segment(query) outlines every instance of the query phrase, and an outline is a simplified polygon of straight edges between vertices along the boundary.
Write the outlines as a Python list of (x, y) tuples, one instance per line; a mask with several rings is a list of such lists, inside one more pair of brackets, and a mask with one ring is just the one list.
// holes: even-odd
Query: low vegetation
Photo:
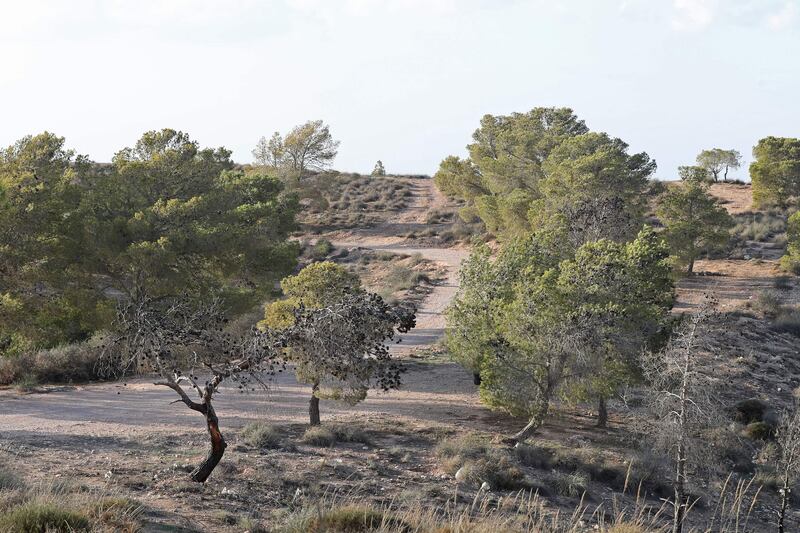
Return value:
[(382, 221), (390, 220), (392, 214), (397, 214), (408, 206), (413, 193), (408, 182), (401, 177), (385, 176), (368, 176), (330, 172), (315, 174), (295, 185), (293, 190), (300, 196), (303, 208), (300, 214), (300, 222), (305, 225), (312, 231), (317, 231), (341, 228), (368, 227)]

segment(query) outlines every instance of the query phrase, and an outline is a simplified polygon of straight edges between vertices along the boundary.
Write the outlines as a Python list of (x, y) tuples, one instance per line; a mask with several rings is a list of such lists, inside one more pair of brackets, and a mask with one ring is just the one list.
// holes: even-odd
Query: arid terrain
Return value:
[[(174, 393), (144, 376), (121, 382), (58, 386), (44, 385), (25, 393), (9, 388), (0, 391), (0, 460), (12, 463), (32, 479), (50, 483), (61, 480), (105, 490), (140, 502), (145, 531), (243, 531), (273, 525), (287, 513), (319, 498), (364, 498), (383, 503), (394, 501), (449, 501), (458, 485), (435, 450), (440, 440), (471, 434), (488, 436), (513, 432), (521, 422), (482, 407), (470, 374), (444, 357), (439, 343), (445, 328), (443, 312), (457, 291), (459, 265), (469, 253), (467, 244), (442, 245), (424, 231), (445, 231), (449, 223), (429, 224), (431, 213), (453, 208), (427, 178), (402, 178), (411, 192), (408, 202), (364, 228), (332, 228), (301, 237), (310, 240), (328, 239), (337, 250), (368, 250), (420, 256), (435, 265), (443, 275), (420, 300), (416, 326), (394, 350), (406, 362), (402, 388), (388, 393), (370, 392), (367, 400), (352, 407), (333, 401), (321, 401), (323, 424), (334, 428), (334, 442), (319, 443), (302, 440), (308, 413), (309, 386), (298, 384), (289, 370), (273, 379), (268, 393), (238, 393), (234, 387), (224, 387), (215, 404), (222, 428), (230, 446), (212, 481), (204, 485), (188, 482), (186, 472), (204, 456), (208, 439), (201, 416), (175, 403)], [(773, 330), (757, 302), (762, 291), (774, 292), (784, 303), (797, 304), (800, 291), (794, 278), (775, 288), (780, 275), (773, 246), (749, 243), (756, 252), (740, 259), (704, 259), (695, 265), (699, 275), (679, 282), (676, 312), (692, 312), (707, 292), (715, 295), (724, 314), (713, 342), (719, 349), (717, 376), (730, 382), (731, 401), (752, 396), (779, 405), (790, 403), (792, 391), (800, 385), (800, 344), (794, 335)], [(543, 459), (524, 464), (525, 473), (553, 509), (574, 509), (584, 492), (588, 516), (601, 503), (617, 498), (630, 502), (636, 498), (626, 480), (641, 456), (628, 428), (629, 419), (619, 402), (612, 402), (610, 428), (596, 430), (589, 406), (560, 406), (535, 441)], [(750, 211), (749, 186), (719, 185), (712, 189), (734, 215)], [(252, 421), (271, 425), (281, 437), (268, 448), (253, 447), (240, 433)], [(654, 507), (668, 489), (638, 473)], [(556, 492), (546, 487), (561, 486), (579, 464), (592, 474)], [(475, 498), (476, 488), (463, 488), (462, 499)], [(769, 517), (756, 515), (751, 518), (754, 524)], [(774, 495), (767, 495), (767, 510), (773, 503)], [(800, 516), (793, 516), (795, 526), (800, 528)], [(511, 494), (498, 489), (494, 496)]]

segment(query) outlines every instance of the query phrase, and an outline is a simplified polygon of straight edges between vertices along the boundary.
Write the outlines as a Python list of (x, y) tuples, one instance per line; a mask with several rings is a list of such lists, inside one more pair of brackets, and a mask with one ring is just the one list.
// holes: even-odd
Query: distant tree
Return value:
[(750, 174), (752, 182), (754, 206), (765, 206), (774, 205), (785, 206), (791, 198), (800, 195), (800, 139), (768, 137), (760, 140), (753, 149), (754, 162), (750, 166)]
[(381, 160), (378, 160), (376, 163), (374, 168), (371, 174), (373, 176), (384, 176), (386, 175), (386, 171), (383, 164)]
[(283, 150), (287, 164), (301, 179), (307, 170), (322, 170), (328, 168), (338, 153), (339, 141), (334, 140), (330, 133), (329, 126), (324, 124), (321, 120), (307, 122), (292, 129), (283, 140)]
[(684, 323), (677, 329), (662, 352), (655, 354), (648, 354), (643, 361), (645, 376), (650, 383), (652, 392), (649, 402), (651, 416), (645, 431), (648, 436), (647, 446), (671, 457), (674, 467), (673, 533), (680, 533), (683, 529), (688, 502), (687, 491), (692, 473), (709, 465), (713, 448), (707, 444), (707, 433), (721, 423), (720, 409), (715, 400), (717, 383), (700, 362), (708, 347), (703, 344), (706, 327), (714, 314), (713, 301), (709, 301), (695, 314), (685, 317)]
[(787, 246), (785, 255), (781, 259), (781, 264), (784, 269), (795, 274), (800, 274), (800, 212), (797, 212), (788, 218), (787, 231)]
[(278, 168), (284, 163), (284, 155), (283, 139), (279, 132), (275, 132), (268, 141), (265, 137), (261, 137), (252, 153), (256, 163), (260, 166)]
[(723, 181), (727, 182), (728, 170), (741, 168), (741, 155), (737, 150), (727, 150), (716, 148), (708, 150), (704, 150), (696, 157), (697, 165), (703, 168), (711, 174), (714, 182), (719, 181), (720, 174), (722, 173)]
[(712, 180), (712, 175), (709, 170), (702, 166), (680, 166), (678, 169), (678, 174), (681, 181), (688, 182), (706, 183)]
[(707, 185), (697, 181), (690, 180), (670, 188), (659, 198), (656, 213), (665, 228), (665, 236), (680, 265), (686, 265), (688, 274), (692, 274), (695, 261), (702, 252), (708, 252), (725, 246), (729, 241), (733, 220), (727, 212), (707, 190)]
[(191, 473), (191, 480), (198, 482), (205, 482), (223, 457), (227, 444), (220, 430), (219, 422), (213, 403), (216, 394), (224, 381), (232, 381), (241, 392), (266, 387), (265, 378), (274, 373), (279, 362), (281, 341), (270, 332), (251, 331), (241, 336), (230, 334), (224, 329), (227, 318), (218, 301), (193, 302), (184, 298), (154, 299), (141, 294), (137, 300), (128, 300), (120, 309), (116, 328), (118, 335), (104, 353), (101, 366), (110, 375), (122, 376), (134, 370), (158, 373), (160, 380), (154, 384), (171, 388), (188, 408), (204, 415), (210, 440), (209, 456)]
[(776, 472), (780, 478), (781, 484), (780, 491), (781, 503), (778, 513), (778, 533), (785, 533), (785, 522), (789, 505), (792, 499), (791, 493), (793, 488), (800, 479), (800, 409), (796, 405), (793, 411), (784, 413), (779, 422), (775, 435), (775, 440), (777, 451), (775, 459)]
[(285, 344), (290, 349), (289, 358), (294, 365), (298, 380), (312, 385), (312, 395), (309, 405), (310, 425), (320, 425), (319, 399), (326, 398), (343, 401), (353, 405), (365, 399), (369, 389), (373, 387), (386, 391), (399, 387), (401, 368), (391, 357), (387, 343), (393, 339), (396, 332), (406, 332), (415, 326), (415, 318), (413, 313), (387, 305), (378, 295), (361, 291), (346, 295), (334, 303), (317, 309), (301, 307), (296, 310), (293, 326), (287, 329)]

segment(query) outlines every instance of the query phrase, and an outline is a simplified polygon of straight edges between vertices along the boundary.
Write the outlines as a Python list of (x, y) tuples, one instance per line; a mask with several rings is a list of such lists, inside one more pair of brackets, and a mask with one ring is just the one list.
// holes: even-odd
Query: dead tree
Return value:
[(378, 295), (364, 292), (357, 292), (346, 296), (338, 302), (327, 307), (315, 309), (301, 307), (296, 311), (294, 324), (283, 332), (290, 359), (295, 365), (298, 379), (312, 386), (309, 408), (310, 425), (320, 425), (319, 398), (331, 398), (354, 404), (364, 400), (370, 387), (386, 391), (399, 387), (401, 368), (392, 358), (387, 343), (393, 339), (396, 332), (407, 332), (416, 325), (414, 312), (390, 306)]
[(720, 410), (715, 400), (716, 382), (700, 363), (700, 359), (705, 354), (703, 326), (713, 317), (713, 301), (709, 301), (697, 313), (684, 318), (684, 323), (680, 325), (661, 353), (648, 355), (644, 358), (643, 365), (646, 377), (652, 386), (650, 408), (651, 414), (647, 429), (650, 438), (649, 445), (666, 453), (672, 460), (674, 467), (673, 485), (674, 489), (674, 512), (672, 532), (682, 533), (688, 502), (688, 485), (691, 477), (695, 471), (711, 463), (710, 448), (704, 441), (703, 436), (708, 430), (721, 422)]
[(778, 451), (776, 464), (778, 473), (781, 479), (781, 487), (779, 491), (781, 498), (781, 503), (778, 513), (778, 533), (785, 533), (785, 520), (791, 497), (792, 488), (800, 476), (800, 409), (796, 406), (793, 412), (783, 414), (777, 429), (775, 439)]
[[(103, 365), (109, 370), (113, 369), (124, 374), (134, 371), (158, 373), (160, 379), (155, 385), (170, 387), (179, 397), (178, 401), (204, 416), (210, 439), (210, 450), (207, 457), (191, 474), (191, 480), (198, 482), (206, 481), (223, 456), (227, 445), (219, 426), (219, 421), (213, 405), (213, 399), (223, 381), (230, 380), (237, 384), (240, 391), (266, 388), (265, 378), (273, 374), (282, 363), (276, 356), (280, 353), (281, 341), (274, 333), (252, 330), (245, 335), (235, 336), (225, 330), (226, 319), (218, 301), (195, 304), (187, 300), (169, 302), (143, 297), (136, 301), (130, 301), (120, 307), (117, 320), (118, 336), (104, 353)], [(198, 373), (208, 376), (201, 384)], [(192, 399), (190, 393), (197, 395), (197, 400)]]

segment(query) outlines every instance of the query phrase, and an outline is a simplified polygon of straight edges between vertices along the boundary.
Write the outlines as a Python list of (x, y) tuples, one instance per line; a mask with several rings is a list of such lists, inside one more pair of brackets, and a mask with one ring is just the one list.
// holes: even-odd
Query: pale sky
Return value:
[(227, 146), (239, 162), (249, 162), (256, 140), (310, 119), (324, 119), (341, 143), (336, 169), (366, 172), (381, 158), (390, 173), (433, 173), (447, 154), (463, 155), (481, 115), (526, 111), (536, 106), (570, 106), (593, 129), (623, 138), (636, 151), (646, 150), (659, 164), (658, 178), (673, 179), (678, 165), (692, 163), (698, 150), (711, 147), (736, 148), (749, 160), (753, 144), (764, 135), (800, 136), (800, 0), (0, 0), (0, 145), (6, 146), (26, 134), (49, 130), (66, 137), (69, 146), (97, 161), (109, 161), (116, 150), (131, 145), (146, 130), (169, 127), (186, 131), (203, 146)]

